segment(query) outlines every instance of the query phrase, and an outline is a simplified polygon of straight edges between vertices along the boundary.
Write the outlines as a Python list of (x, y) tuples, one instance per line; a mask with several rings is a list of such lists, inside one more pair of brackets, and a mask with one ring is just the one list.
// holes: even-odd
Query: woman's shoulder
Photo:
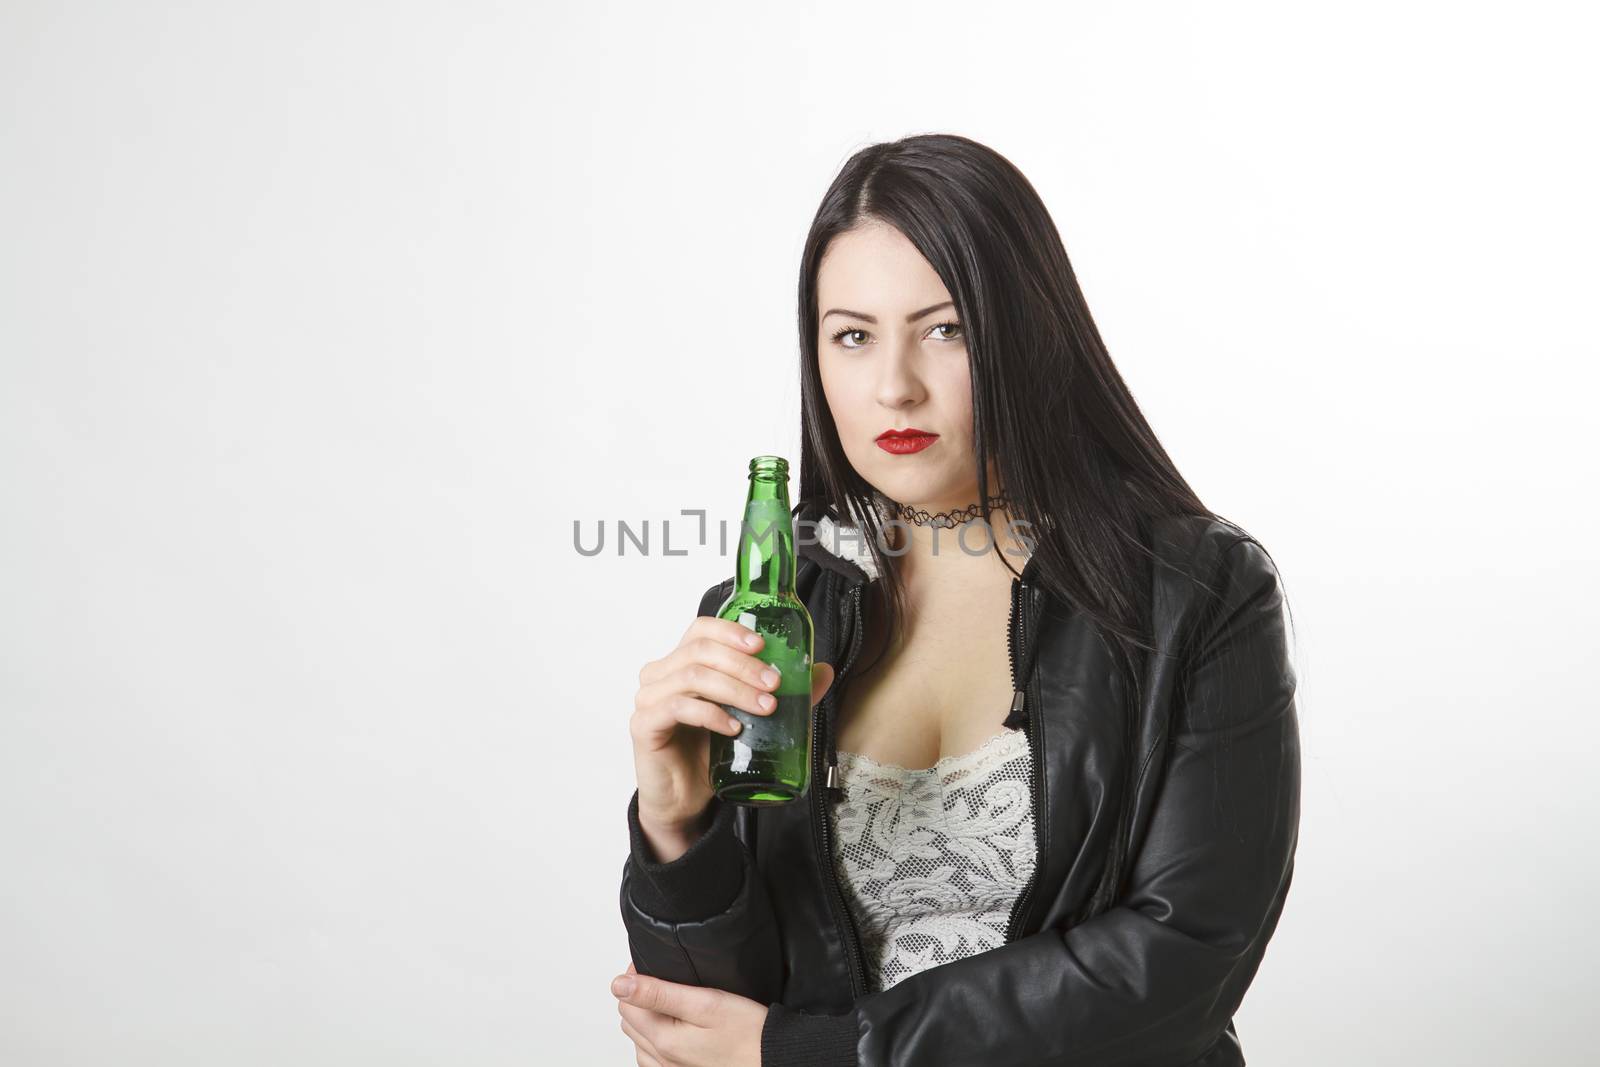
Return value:
[[(1151, 547), (1158, 565), (1154, 574), (1157, 611), (1192, 618), (1211, 615), (1234, 604), (1243, 596), (1281, 592), (1277, 566), (1261, 541), (1245, 527), (1215, 514), (1197, 515), (1162, 515), (1151, 523)], [(1172, 626), (1173, 631), (1187, 630), (1189, 626)]]
[[(1212, 513), (1200, 514), (1173, 514), (1157, 516), (1150, 522), (1151, 548), (1161, 562), (1204, 573), (1209, 572), (1231, 557), (1255, 559), (1266, 555), (1265, 548), (1253, 534), (1235, 522)], [(1236, 546), (1249, 543), (1254, 549), (1235, 553)]]

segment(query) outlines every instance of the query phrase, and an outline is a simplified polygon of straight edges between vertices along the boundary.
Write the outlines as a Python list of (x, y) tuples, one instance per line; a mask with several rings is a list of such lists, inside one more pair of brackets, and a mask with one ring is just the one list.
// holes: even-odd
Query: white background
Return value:
[[(0, 10), (0, 963), (0, 1059), (9, 1065), (632, 1063), (607, 985), (628, 961), (616, 897), (633, 769), (626, 728), (640, 665), (675, 646), (703, 591), (732, 565), (675, 525), (680, 557), (660, 554), (660, 522), (692, 507), (736, 525), (749, 455), (798, 452), (795, 287), (803, 232), (837, 167), (863, 145), (916, 132), (962, 132), (1009, 156), (1050, 205), (1110, 350), (1164, 443), (1205, 502), (1261, 538), (1283, 569), (1297, 628), (1304, 763), (1302, 842), (1287, 911), (1237, 1022), (1251, 1065), (1584, 1063), (1595, 994), (1596, 482), (1596, 242), (1593, 31), (1572, 4), (923, 4), (9, 3)], [(652, 524), (652, 554), (579, 556), (572, 527)]]

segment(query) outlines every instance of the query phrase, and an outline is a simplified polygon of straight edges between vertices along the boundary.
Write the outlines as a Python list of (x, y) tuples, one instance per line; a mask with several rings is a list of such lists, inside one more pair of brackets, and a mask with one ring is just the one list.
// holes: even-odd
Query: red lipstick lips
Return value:
[(935, 442), (940, 435), (912, 427), (901, 430), (890, 429), (885, 431), (877, 437), (876, 442), (879, 447), (890, 453), (900, 455), (918, 452), (926, 448)]

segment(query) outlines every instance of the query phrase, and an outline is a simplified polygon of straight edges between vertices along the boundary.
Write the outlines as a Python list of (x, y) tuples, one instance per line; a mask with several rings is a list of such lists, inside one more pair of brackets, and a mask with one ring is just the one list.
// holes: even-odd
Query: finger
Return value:
[[(782, 679), (778, 668), (747, 655), (720, 650), (706, 649), (711, 662), (693, 658), (674, 676), (684, 691), (706, 699), (734, 705), (756, 713), (769, 713), (777, 704), (772, 692), (777, 689)], [(727, 661), (731, 654), (735, 662)]]
[(630, 960), (627, 968), (625, 973), (632, 974), (637, 974), (636, 968), (634, 963)]
[(685, 636), (707, 636), (721, 641), (732, 647), (749, 651), (758, 650), (764, 643), (764, 636), (756, 631), (737, 622), (712, 616), (698, 616), (687, 630)]
[(697, 616), (681, 637), (678, 647), (667, 656), (647, 664), (641, 672), (640, 680), (642, 684), (653, 682), (672, 672), (676, 666), (670, 662), (675, 654), (685, 646), (703, 638), (713, 641), (733, 650), (745, 653), (758, 652), (764, 644), (764, 636), (740, 624), (711, 616)]
[(634, 991), (624, 999), (628, 1004), (699, 1026), (709, 1025), (714, 1019), (721, 993), (717, 990), (671, 982), (651, 977), (636, 975)]
[(618, 1014), (644, 1041), (650, 1054), (664, 1060), (672, 1058), (668, 1048), (674, 1031), (690, 1025), (669, 1015), (632, 1004), (625, 1000), (618, 1000)]
[(674, 1064), (685, 1057), (685, 1042), (702, 1032), (700, 1028), (667, 1014), (653, 1011), (624, 1001), (619, 1001), (619, 1015), (647, 1042), (649, 1053), (665, 1063)]
[(769, 691), (703, 663), (691, 661), (676, 673), (663, 680), (640, 689), (636, 697), (636, 712), (650, 720), (655, 729), (670, 729), (669, 715), (672, 709), (693, 710), (680, 703), (682, 698), (703, 700), (714, 705), (727, 705), (754, 714), (767, 715), (776, 705), (776, 699)]
[(630, 720), (630, 732), (636, 741), (642, 741), (652, 748), (661, 748), (681, 724), (698, 727), (729, 736), (736, 736), (742, 727), (736, 728), (728, 711), (718, 704), (680, 693), (667, 695), (660, 703), (636, 711)]
[(836, 675), (834, 669), (831, 664), (823, 662), (814, 664), (812, 668), (812, 692), (811, 703), (813, 707), (818, 704), (832, 685)]
[[(755, 656), (710, 638), (699, 637), (681, 646), (662, 661), (669, 668), (645, 687), (670, 686), (694, 692), (709, 699), (719, 699), (753, 711), (758, 711), (757, 697), (775, 690), (780, 680), (778, 670)], [(715, 693), (696, 689), (683, 683), (706, 670), (722, 675), (736, 687), (732, 690), (722, 689)], [(707, 675), (708, 683), (723, 682), (717, 678)]]
[[(620, 1019), (620, 1027), (623, 1033), (628, 1036), (635, 1046), (641, 1062), (645, 1062), (646, 1056), (650, 1061), (659, 1062), (660, 1058), (653, 1044), (649, 1039), (630, 1019), (627, 1015), (622, 1015)], [(619, 1003), (619, 1007), (624, 1006)]]

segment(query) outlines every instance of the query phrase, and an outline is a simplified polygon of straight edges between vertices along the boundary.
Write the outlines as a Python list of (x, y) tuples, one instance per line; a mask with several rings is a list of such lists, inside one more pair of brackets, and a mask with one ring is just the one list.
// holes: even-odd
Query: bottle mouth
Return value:
[(760, 455), (751, 459), (749, 466), (751, 476), (766, 475), (776, 477), (787, 477), (788, 471), (788, 462), (786, 458), (775, 455)]

